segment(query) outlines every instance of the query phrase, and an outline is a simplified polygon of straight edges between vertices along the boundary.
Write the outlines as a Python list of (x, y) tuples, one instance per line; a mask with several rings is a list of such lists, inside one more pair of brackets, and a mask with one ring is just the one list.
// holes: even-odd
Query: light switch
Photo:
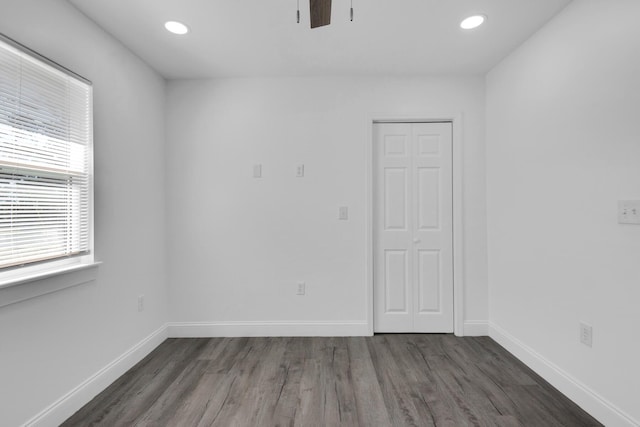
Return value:
[(306, 283), (304, 282), (297, 282), (297, 288), (296, 295), (304, 296), (306, 293)]
[(298, 164), (296, 170), (296, 177), (300, 178), (304, 177), (304, 164)]
[(261, 178), (262, 176), (262, 166), (261, 164), (257, 164), (253, 166), (253, 177), (256, 178)]
[(339, 208), (339, 212), (338, 219), (341, 220), (348, 220), (348, 207), (344, 206), (340, 207)]
[(640, 224), (640, 200), (625, 200), (618, 202), (618, 222), (621, 224)]

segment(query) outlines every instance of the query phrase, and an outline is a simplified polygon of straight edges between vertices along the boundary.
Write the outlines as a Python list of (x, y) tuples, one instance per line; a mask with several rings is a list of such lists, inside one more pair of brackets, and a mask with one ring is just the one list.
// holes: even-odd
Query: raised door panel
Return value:
[(385, 270), (384, 277), (385, 313), (398, 313), (409, 314), (408, 298), (409, 290), (409, 278), (410, 274), (409, 267), (409, 254), (407, 250), (385, 250)]
[(417, 191), (416, 195), (417, 201), (417, 226), (418, 230), (437, 230), (439, 227), (440, 205), (440, 189), (441, 185), (440, 174), (440, 168), (417, 168)]
[(436, 313), (440, 312), (441, 306), (440, 296), (442, 292), (440, 250), (417, 250), (417, 266), (418, 298), (418, 313)]
[(383, 191), (384, 217), (384, 231), (395, 230), (399, 230), (406, 231), (408, 222), (407, 189), (407, 182), (408, 168), (384, 168), (384, 175)]

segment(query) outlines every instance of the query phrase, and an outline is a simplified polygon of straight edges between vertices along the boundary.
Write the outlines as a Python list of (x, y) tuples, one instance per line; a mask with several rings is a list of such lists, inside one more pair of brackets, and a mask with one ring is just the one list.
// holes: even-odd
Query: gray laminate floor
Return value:
[(601, 425), (489, 338), (458, 338), (451, 335), (402, 335), (347, 338), (251, 338), (169, 339), (142, 361), (65, 422), (64, 426), (321, 426), (564, 426), (593, 426)]

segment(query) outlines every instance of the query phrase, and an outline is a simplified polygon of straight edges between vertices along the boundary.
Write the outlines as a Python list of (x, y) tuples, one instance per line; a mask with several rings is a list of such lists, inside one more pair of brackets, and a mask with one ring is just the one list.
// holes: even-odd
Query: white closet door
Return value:
[(452, 217), (452, 127), (450, 123), (382, 123), (374, 125), (374, 326), (375, 332), (453, 332), (453, 240)]

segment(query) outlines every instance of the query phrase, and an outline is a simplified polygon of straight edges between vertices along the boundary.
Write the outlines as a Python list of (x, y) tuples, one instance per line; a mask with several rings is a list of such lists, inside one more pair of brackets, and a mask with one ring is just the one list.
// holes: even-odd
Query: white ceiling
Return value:
[[(349, 0), (333, 0), (332, 25), (314, 29), (309, 29), (309, 0), (300, 0), (302, 23), (295, 24), (296, 0), (68, 0), (75, 6), (130, 48), (166, 78), (201, 78), (227, 76), (334, 75), (376, 75), (483, 74), (529, 37), (568, 4), (571, 0), (353, 0), (356, 20), (349, 22)], [(466, 31), (459, 29), (459, 22), (465, 17), (475, 13), (487, 14), (488, 22), (476, 30)], [(192, 31), (186, 36), (175, 36), (164, 30), (163, 23), (168, 20), (177, 20), (186, 23)]]

